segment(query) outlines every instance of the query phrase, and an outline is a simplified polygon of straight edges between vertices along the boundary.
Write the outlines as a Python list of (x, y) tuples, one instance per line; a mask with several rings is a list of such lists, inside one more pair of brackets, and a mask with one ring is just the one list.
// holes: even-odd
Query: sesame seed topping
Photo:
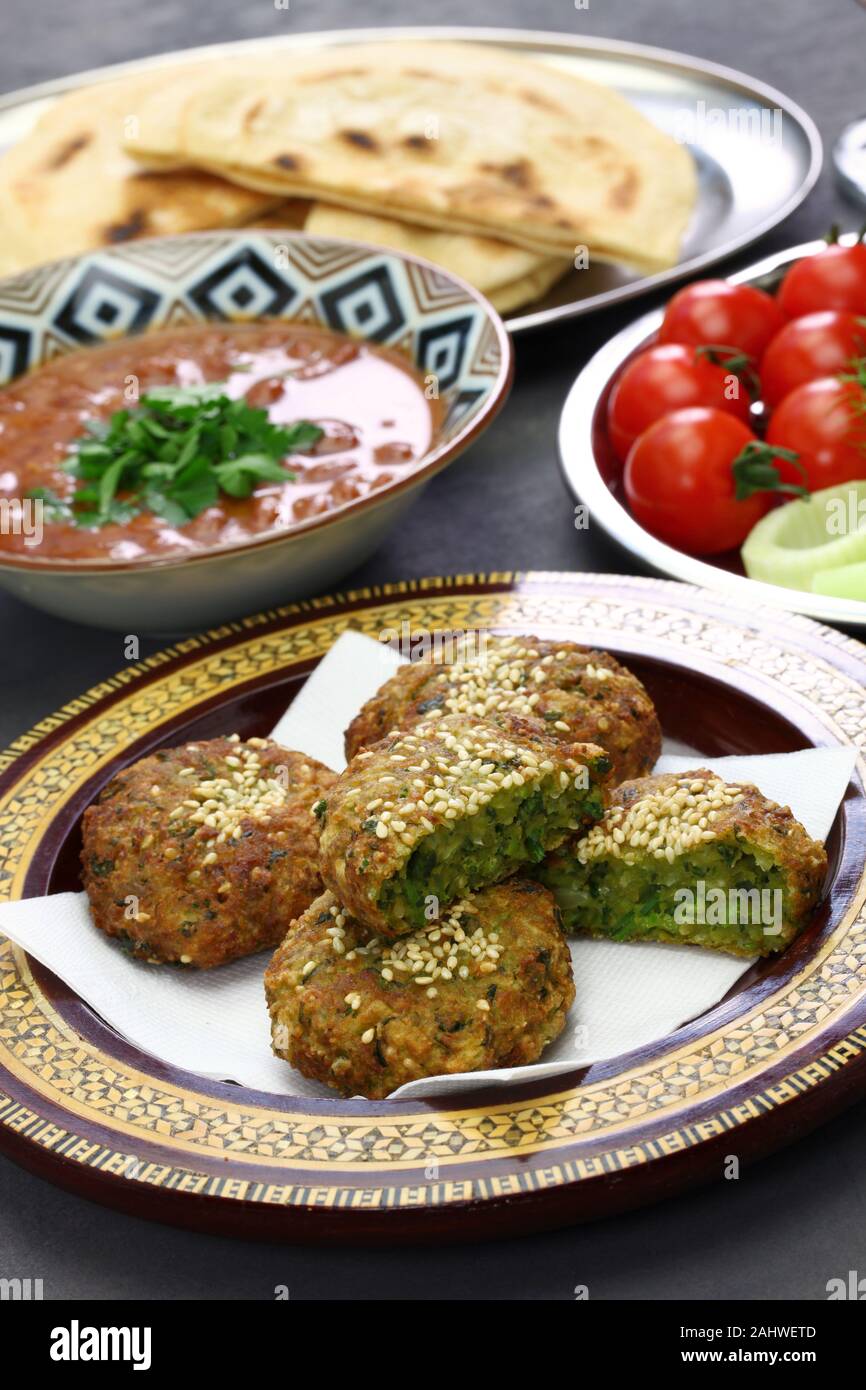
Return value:
[[(345, 792), (347, 808), (357, 813), (362, 832), (389, 843), (389, 856), (397, 864), (405, 862), (420, 840), (459, 818), (477, 816), (497, 794), (526, 786), (528, 791), (549, 777), (551, 797), (557, 798), (571, 787), (583, 791), (590, 785), (589, 769), (575, 757), (573, 749), (557, 742), (563, 753), (555, 757), (542, 756), (553, 741), (549, 732), (542, 732), (536, 721), (528, 731), (503, 730), (485, 720), (467, 719), (460, 715), (449, 715), (437, 723), (422, 721), (407, 730), (392, 731), (380, 745), (375, 774), (365, 781), (363, 795), (366, 814), (348, 806), (349, 779)], [(396, 757), (427, 773), (411, 782), (382, 773)], [(423, 746), (430, 756), (417, 760)]]
[(652, 788), (626, 808), (621, 805), (611, 806), (602, 818), (577, 844), (575, 854), (581, 864), (607, 855), (620, 859), (626, 864), (634, 864), (642, 851), (648, 851), (654, 858), (673, 863), (677, 857), (716, 837), (717, 832), (710, 828), (710, 821), (717, 818), (719, 809), (733, 805), (741, 788), (728, 786), (718, 778), (701, 779), (686, 773), (663, 785)]
[[(562, 681), (575, 675), (580, 682), (585, 677), (598, 683), (615, 679), (616, 671), (597, 664), (601, 654), (593, 652), (597, 662), (589, 661), (589, 653), (578, 648), (565, 646), (542, 657), (530, 639), (515, 637), (493, 637), (480, 655), (474, 642), (456, 653), (457, 658), (431, 678), (429, 690), (425, 689), (425, 700), (441, 694), (441, 707), (427, 711), (425, 718), (432, 721), (454, 713), (484, 718), (495, 711), (531, 716), (543, 693), (552, 694), (562, 690)], [(569, 732), (571, 726), (560, 716), (554, 727), (560, 732)], [(568, 677), (563, 669), (568, 662)], [(573, 686), (569, 685), (569, 693), (573, 695)]]
[[(445, 917), (396, 939), (374, 937), (362, 944), (354, 943), (347, 959), (357, 956), (363, 963), (363, 968), (376, 970), (383, 982), (392, 984), (397, 977), (424, 990), (429, 999), (437, 998), (439, 981), (446, 983), (456, 977), (464, 981), (472, 976), (486, 978), (498, 970), (502, 947), (498, 944), (499, 934), (494, 932), (488, 936), (481, 925), (473, 925), (473, 917), (477, 923), (477, 911), (471, 899), (465, 899), (449, 907)], [(344, 928), (336, 926), (325, 931), (334, 951), (343, 956), (346, 949)], [(350, 991), (343, 1001), (354, 1011), (360, 1007), (361, 995), (356, 991)], [(300, 984), (314, 971), (315, 962), (309, 959), (300, 972)], [(330, 912), (346, 921), (346, 912), (332, 905)]]
[[(258, 749), (269, 746), (267, 740), (257, 739), (238, 747), (238, 752), (225, 756), (227, 775), (206, 776), (196, 782), (195, 778), (202, 774), (193, 766), (183, 767), (177, 774), (187, 782), (184, 798), (168, 812), (167, 820), (178, 821), (200, 831), (207, 848), (201, 864), (209, 865), (215, 862), (217, 857), (212, 845), (239, 839), (242, 833), (241, 822), (247, 818), (267, 825), (273, 812), (284, 804), (289, 790), (279, 778), (267, 776), (262, 766)], [(161, 789), (155, 784), (150, 792), (156, 796)], [(230, 742), (239, 745), (238, 736), (231, 736)], [(199, 751), (189, 746), (188, 751)]]

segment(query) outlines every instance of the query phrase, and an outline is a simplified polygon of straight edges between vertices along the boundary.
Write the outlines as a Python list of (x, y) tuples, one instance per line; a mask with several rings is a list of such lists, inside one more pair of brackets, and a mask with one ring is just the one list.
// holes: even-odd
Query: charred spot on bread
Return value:
[(530, 162), (524, 158), (499, 165), (492, 163), (486, 163), (481, 166), (484, 172), (494, 174), (515, 187), (522, 189), (529, 189), (533, 182), (533, 171)]
[(340, 131), (340, 137), (347, 143), (357, 148), (369, 151), (378, 150), (379, 146), (377, 140), (367, 132), (355, 129), (348, 129)]
[(46, 169), (54, 171), (61, 169), (78, 153), (91, 143), (92, 135), (83, 133), (66, 140), (63, 144), (46, 164)]
[(147, 214), (144, 210), (138, 209), (130, 213), (126, 221), (109, 225), (104, 229), (103, 238), (106, 244), (114, 244), (131, 240), (141, 235), (147, 230), (148, 224)]
[(609, 205), (619, 210), (626, 210), (632, 207), (636, 202), (639, 189), (639, 179), (635, 170), (631, 169), (625, 175), (611, 190), (609, 201)]
[(265, 103), (260, 99), (253, 104), (243, 117), (243, 125), (244, 129), (249, 129), (263, 110)]

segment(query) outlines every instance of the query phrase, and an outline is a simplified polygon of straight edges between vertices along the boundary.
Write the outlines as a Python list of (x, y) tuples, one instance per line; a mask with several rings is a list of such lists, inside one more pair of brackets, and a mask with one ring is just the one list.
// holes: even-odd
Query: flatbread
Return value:
[(299, 231), (304, 229), (313, 205), (306, 199), (289, 199), (281, 202), (273, 209), (253, 217), (246, 225), (251, 229)]
[(334, 237), (363, 242), (422, 257), (465, 280), (485, 295), (499, 312), (508, 312), (543, 295), (571, 266), (560, 257), (544, 256), (492, 239), (447, 233), (328, 205), (292, 200), (268, 214), (254, 219), (251, 227), (269, 230), (304, 230), (311, 235), (327, 239)]
[(483, 293), (500, 312), (507, 312), (539, 297), (571, 267), (562, 257), (545, 256), (489, 238), (444, 232), (321, 204), (313, 204), (305, 224), (307, 233), (325, 238), (334, 236), (371, 243), (422, 257), (458, 276)]
[(254, 64), (220, 61), (189, 77), (175, 76), (141, 104), (138, 138), (126, 148), (157, 166), (196, 165), (254, 189), (300, 197), (435, 228), (493, 237), (544, 254), (571, 259), (579, 246), (652, 270), (674, 264), (696, 196), (695, 172), (690, 153), (610, 89), (506, 51), (466, 44), (393, 42), (299, 52)]
[(146, 236), (168, 235), (242, 224), (282, 202), (281, 195), (256, 193), (206, 172), (191, 169), (161, 173), (145, 170), (123, 152), (122, 140), (133, 130), (138, 103), (167, 80), (164, 74), (108, 83), (60, 98), (40, 119), (34, 130), (0, 159), (0, 273), (11, 273), (50, 260)]

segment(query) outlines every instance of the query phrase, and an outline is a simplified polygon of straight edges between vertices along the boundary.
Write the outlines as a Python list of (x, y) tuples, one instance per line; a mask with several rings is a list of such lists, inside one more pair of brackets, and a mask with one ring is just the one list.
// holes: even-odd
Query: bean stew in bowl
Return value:
[(507, 395), (511, 369), (510, 343), (494, 310), (470, 287), (414, 257), (346, 242), (313, 240), (301, 234), (241, 231), (163, 239), (37, 268), (0, 284), (0, 452), (0, 584), (47, 611), (101, 626), (170, 632), (202, 626), (313, 592), (338, 579), (371, 552), (412, 497), (487, 425)]

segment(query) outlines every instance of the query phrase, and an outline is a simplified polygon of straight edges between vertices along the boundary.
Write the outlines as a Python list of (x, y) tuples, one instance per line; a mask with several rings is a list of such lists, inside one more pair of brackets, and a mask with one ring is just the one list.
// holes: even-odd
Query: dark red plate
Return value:
[[(237, 1235), (312, 1241), (470, 1240), (552, 1227), (634, 1206), (721, 1174), (727, 1155), (753, 1160), (803, 1133), (866, 1091), (866, 962), (863, 757), (828, 842), (831, 866), (826, 898), (812, 925), (779, 960), (756, 967), (720, 1005), (648, 1048), (552, 1079), (429, 1102), (318, 1100), (261, 1094), (178, 1071), (127, 1045), (58, 980), (7, 942), (0, 942), (0, 1147), (23, 1165), (79, 1193), (137, 1214)], [(374, 635), (407, 620), (417, 632), (485, 627), (593, 642), (619, 654), (647, 682), (668, 734), (712, 755), (866, 743), (866, 651), (857, 642), (803, 619), (745, 606), (679, 584), (612, 576), (503, 574), (421, 581), (316, 600), (227, 625), (126, 669), (23, 736), (0, 758), (0, 831), (5, 854), (2, 889), (6, 899), (76, 888), (80, 813), (117, 768), (162, 745), (236, 729), (243, 737), (267, 732), (320, 657), (348, 625)]]

